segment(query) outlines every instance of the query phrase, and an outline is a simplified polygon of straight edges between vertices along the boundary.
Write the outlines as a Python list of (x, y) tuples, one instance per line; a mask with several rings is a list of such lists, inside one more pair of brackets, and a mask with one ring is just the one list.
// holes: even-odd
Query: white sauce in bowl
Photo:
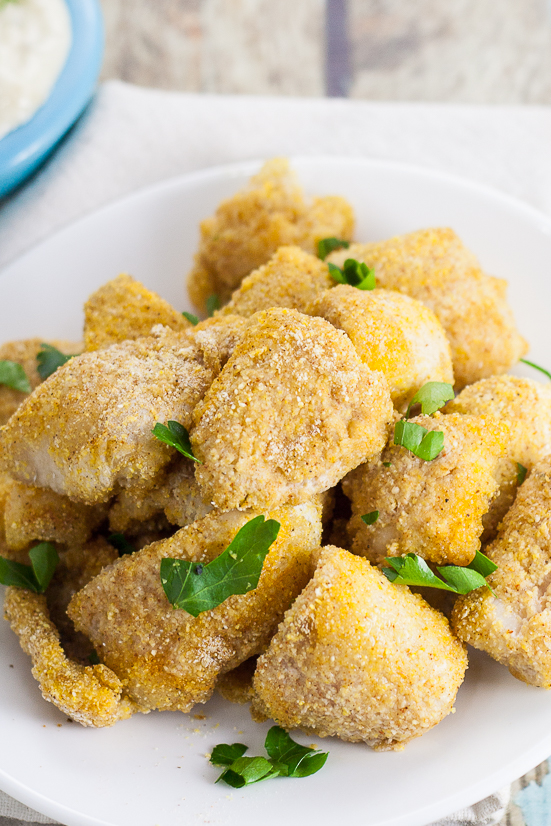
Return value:
[(65, 63), (70, 48), (72, 36), (69, 11), (64, 0), (15, 0), (0, 6), (0, 138), (29, 119), (46, 100)]

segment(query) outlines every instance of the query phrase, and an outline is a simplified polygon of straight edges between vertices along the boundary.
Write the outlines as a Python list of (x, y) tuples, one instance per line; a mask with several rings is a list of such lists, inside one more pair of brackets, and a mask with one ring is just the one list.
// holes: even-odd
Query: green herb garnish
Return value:
[(314, 774), (322, 768), (328, 758), (328, 753), (322, 753), (315, 749), (302, 746), (291, 739), (287, 732), (278, 726), (273, 726), (266, 735), (265, 746), (269, 758), (244, 756), (249, 747), (238, 743), (230, 745), (221, 744), (214, 748), (210, 760), (213, 765), (226, 767), (216, 782), (222, 781), (234, 788), (240, 788), (253, 783), (279, 776), (300, 778)]
[(27, 394), (31, 393), (31, 386), (28, 378), (21, 364), (8, 360), (0, 360), (0, 384)]
[(50, 376), (60, 367), (74, 357), (74, 355), (66, 355), (53, 346), (46, 343), (42, 343), (41, 348), (37, 355), (37, 369), (40, 376), (44, 381)]
[(402, 446), (411, 451), (412, 453), (425, 461), (430, 461), (436, 458), (442, 452), (444, 445), (444, 433), (441, 431), (430, 431), (418, 424), (404, 420), (401, 420), (396, 423), (394, 431), (394, 444)]
[(517, 469), (517, 483), (519, 486), (523, 484), (527, 474), (527, 468), (520, 463), (516, 461)]
[(99, 657), (97, 653), (94, 648), (88, 656), (88, 660), (91, 665), (96, 665), (101, 664), (100, 658)]
[(191, 445), (188, 432), (180, 423), (171, 420), (165, 425), (157, 422), (151, 433), (162, 442), (176, 449), (184, 456), (200, 464), (200, 460), (194, 456)]
[(410, 401), (406, 414), (406, 418), (408, 418), (412, 407), (417, 404), (421, 404), (421, 412), (426, 415), (431, 415), (441, 408), (450, 400), (454, 398), (454, 394), (453, 387), (447, 383), (431, 381), (427, 383), (420, 388)]
[(265, 558), (279, 531), (280, 523), (274, 520), (265, 520), (265, 516), (261, 515), (250, 520), (239, 530), (230, 544), (222, 553), (208, 564), (197, 563), (178, 559), (166, 558), (161, 561), (160, 572), (162, 585), (169, 602), (176, 608), (183, 609), (195, 617), (205, 611), (215, 608), (232, 595), (247, 593), (257, 587)]
[(118, 551), (120, 556), (132, 554), (136, 552), (135, 546), (128, 540), (126, 538), (123, 533), (113, 533), (108, 538), (109, 543)]
[(393, 464), (389, 461), (386, 461), (381, 464), (386, 467), (391, 467), (392, 465)]
[(379, 510), (374, 511), (361, 516), (362, 521), (367, 525), (371, 525), (375, 523), (378, 519), (379, 515)]
[(519, 361), (539, 371), (544, 374), (547, 378), (551, 380), (551, 372), (530, 361), (521, 358)]
[(324, 239), (319, 240), (317, 244), (317, 251), (318, 257), (324, 261), (328, 254), (329, 254), (337, 249), (344, 248), (349, 248), (350, 244), (348, 241), (333, 237), (329, 237)]
[(210, 294), (206, 300), (205, 304), (208, 316), (211, 317), (213, 316), (215, 311), (220, 309), (221, 305), (219, 297), (215, 294)]
[(458, 594), (466, 594), (483, 586), (490, 587), (485, 578), (495, 571), (498, 567), (490, 559), (478, 551), (470, 565), (464, 567), (450, 565), (437, 567), (437, 571), (444, 579), (437, 577), (422, 558), (416, 554), (410, 553), (402, 557), (390, 557), (385, 560), (392, 567), (383, 569), (383, 573), (390, 581), (411, 586), (419, 586), (432, 587)]
[(344, 264), (342, 269), (331, 263), (328, 263), (329, 273), (335, 282), (352, 286), (362, 290), (372, 290), (376, 288), (375, 273), (374, 269), (369, 268), (366, 264), (355, 259), (347, 259)]
[(54, 544), (47, 542), (43, 542), (30, 549), (29, 554), (31, 562), (30, 566), (0, 557), (0, 585), (13, 586), (27, 589), (39, 594), (44, 593), (51, 580), (59, 561), (59, 557)]
[(198, 324), (199, 320), (197, 316), (189, 312), (183, 310), (182, 315), (194, 326)]

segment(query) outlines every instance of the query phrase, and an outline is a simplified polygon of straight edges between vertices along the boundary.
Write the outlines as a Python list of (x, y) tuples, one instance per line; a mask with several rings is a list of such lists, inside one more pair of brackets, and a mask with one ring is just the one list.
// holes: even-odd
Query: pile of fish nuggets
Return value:
[[(201, 225), (201, 241), (187, 285), (199, 312), (218, 302), (219, 308), (203, 322), (182, 314), (126, 274), (104, 285), (86, 302), (83, 344), (51, 342), (72, 358), (41, 382), (35, 366), (41, 339), (5, 344), (0, 357), (23, 365), (33, 388), (31, 394), (0, 386), (0, 556), (25, 564), (36, 542), (53, 542), (61, 559), (45, 595), (10, 586), (3, 611), (33, 663), (33, 673), (45, 698), (83, 726), (108, 726), (135, 713), (166, 709), (188, 712), (218, 691), (231, 702), (250, 702), (255, 720), (271, 718), (284, 728), (364, 742), (376, 749), (398, 749), (438, 724), (452, 709), (467, 666), (466, 642), (487, 652), (518, 678), (538, 686), (551, 687), (551, 386), (505, 374), (528, 350), (515, 327), (503, 280), (487, 275), (451, 229), (423, 229), (390, 240), (335, 249), (326, 261), (315, 255), (322, 238), (352, 242), (354, 220), (352, 206), (337, 195), (308, 201), (286, 160), (275, 159)], [(224, 551), (244, 525), (259, 514), (281, 525), (266, 557), (257, 586), (195, 616), (170, 604), (160, 581), (160, 561), (167, 558), (207, 565)], [(480, 549), (499, 566), (488, 584), (444, 607), (431, 593), (391, 582), (381, 570), (386, 560), (414, 553), (431, 565), (469, 565)], [(393, 442), (394, 429), (418, 390), (430, 381), (453, 384), (457, 397), (430, 417), (413, 408), (409, 421), (444, 434), (444, 449), (430, 461)], [(350, 257), (375, 270), (376, 288), (368, 291), (333, 280), (329, 265), (341, 266)], [(155, 437), (153, 429), (174, 420), (188, 431), (194, 462)], [(134, 552), (119, 554), (121, 540)]]

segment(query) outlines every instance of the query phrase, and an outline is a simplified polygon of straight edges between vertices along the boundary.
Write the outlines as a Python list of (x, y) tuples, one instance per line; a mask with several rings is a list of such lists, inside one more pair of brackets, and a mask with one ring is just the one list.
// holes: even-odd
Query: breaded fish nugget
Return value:
[(84, 666), (67, 659), (59, 641), (59, 633), (50, 619), (45, 597), (20, 588), (8, 588), (5, 596), (4, 615), (17, 635), (24, 651), (31, 656), (33, 664), (32, 674), (39, 683), (43, 698), (52, 703), (65, 714), (85, 726), (100, 727), (112, 725), (119, 720), (129, 718), (138, 708), (123, 694), (123, 685), (113, 672), (104, 665)]
[(190, 329), (192, 325), (166, 301), (127, 274), (122, 274), (108, 282), (90, 296), (84, 306), (84, 342), (86, 351), (93, 351), (130, 339), (135, 339), (148, 336), (155, 325), (160, 324), (176, 331)]
[(321, 293), (334, 285), (326, 263), (296, 246), (285, 246), (278, 249), (267, 263), (252, 272), (243, 279), (239, 288), (233, 292), (231, 299), (217, 314), (223, 315), (234, 313), (248, 317), (259, 311), (275, 307), (285, 307), (307, 313), (313, 302)]
[(514, 676), (525, 682), (546, 688), (551, 688), (551, 475), (551, 455), (537, 464), (520, 487), (515, 502), (504, 518), (502, 527), (496, 540), (485, 548), (485, 552), (499, 568), (487, 579), (494, 593), (485, 587), (457, 599), (452, 615), (453, 628), (460, 638), (477, 648), (485, 651), (496, 660), (506, 665)]
[(334, 546), (327, 546), (322, 551), (314, 577), (286, 614), (266, 653), (259, 658), (253, 682), (253, 713), (258, 717), (269, 716), (288, 731), (297, 728), (322, 737), (336, 735), (346, 741), (363, 741), (377, 750), (400, 749), (412, 739), (423, 734), (440, 722), (451, 710), (467, 666), (467, 657), (462, 645), (453, 635), (445, 618), (406, 587), (391, 584), (384, 575), (366, 561)]
[(39, 488), (13, 481), (5, 502), (4, 519), (6, 541), (12, 551), (23, 551), (34, 541), (50, 541), (67, 545), (83, 545), (106, 517), (107, 511), (103, 505), (91, 506), (75, 502), (47, 488)]
[(9, 474), (0, 472), (0, 556), (7, 558), (12, 558), (12, 553), (9, 549), (6, 541), (5, 532), (5, 524), (4, 519), (5, 503), (12, 485), (13, 481)]
[(299, 503), (333, 486), (350, 470), (382, 449), (393, 410), (385, 379), (361, 363), (348, 336), (322, 319), (305, 316), (294, 310), (275, 308), (255, 315), (228, 363), (194, 412), (195, 425), (190, 435), (195, 454), (202, 462), (194, 472), (207, 500), (223, 509), (273, 506), (286, 503)]
[[(22, 366), (26, 374), (32, 389), (36, 388), (42, 381), (37, 369), (37, 354), (41, 349), (43, 343), (48, 343), (54, 346), (66, 355), (71, 355), (82, 352), (82, 344), (63, 341), (54, 341), (46, 342), (39, 338), (35, 338), (8, 342), (0, 347), (0, 361), (4, 360), (16, 362)], [(0, 426), (4, 425), (18, 408), (20, 404), (28, 398), (27, 394), (0, 384)]]
[(341, 265), (346, 258), (355, 258), (375, 268), (377, 285), (383, 288), (402, 292), (426, 304), (438, 317), (450, 341), (456, 385), (459, 389), (480, 379), (498, 373), (504, 373), (528, 351), (527, 343), (517, 332), (511, 310), (506, 299), (507, 281), (486, 275), (481, 269), (475, 256), (466, 249), (453, 230), (445, 228), (422, 230), (377, 243), (352, 245), (348, 250), (335, 252), (327, 259)]
[[(444, 416), (437, 413), (434, 417), (419, 416), (409, 420), (430, 431), (441, 430), (444, 434), (444, 449), (433, 461), (424, 461), (404, 447), (393, 445), (393, 436), (380, 457), (359, 467), (343, 481), (343, 490), (351, 500), (353, 516), (349, 524), (349, 532), (353, 539), (352, 550), (375, 564), (381, 564), (385, 557), (414, 553), (436, 564), (468, 565), (481, 545), (480, 537), (483, 531), (483, 518), (499, 488), (497, 478), (509, 435), (507, 425), (492, 419), (454, 414)], [(365, 525), (361, 516), (378, 510), (379, 516), (373, 525)]]
[(174, 451), (154, 437), (151, 432), (156, 423), (176, 420), (189, 429), (193, 409), (213, 380), (220, 362), (209, 365), (199, 346), (190, 343), (188, 337), (160, 327), (149, 337), (114, 345), (106, 349), (84, 354), (69, 361), (34, 391), (0, 432), (0, 464), (20, 481), (51, 489), (75, 500), (90, 504), (106, 501), (117, 486), (128, 487), (152, 479), (171, 459)]
[(212, 693), (218, 676), (265, 649), (287, 607), (305, 585), (311, 574), (311, 555), (321, 538), (320, 506), (312, 502), (295, 507), (284, 508), (265, 514), (281, 523), (280, 531), (266, 558), (257, 588), (243, 595), (233, 595), (215, 608), (194, 617), (182, 609), (173, 609), (164, 592), (160, 578), (160, 562), (165, 557), (208, 563), (225, 550), (241, 527), (257, 514), (236, 512), (214, 513), (174, 534), (171, 538), (153, 544), (130, 556), (126, 556), (104, 571), (72, 599), (68, 613), (78, 629), (91, 639), (101, 659), (123, 680), (129, 695), (143, 707), (187, 711), (197, 702), (206, 702)]
[(245, 189), (220, 204), (214, 215), (201, 223), (201, 239), (194, 266), (188, 277), (189, 293), (194, 304), (203, 311), (208, 295), (217, 294), (222, 303), (226, 303), (245, 275), (264, 264), (280, 246), (296, 245), (308, 252), (315, 253), (318, 240), (332, 235), (348, 241), (353, 233), (354, 219), (352, 207), (343, 197), (331, 196), (306, 200), (294, 172), (290, 170), (288, 160), (276, 157), (266, 163)]
[(336, 327), (345, 331), (350, 338), (361, 360), (373, 370), (381, 371), (387, 380), (394, 405), (400, 410), (404, 409), (417, 390), (428, 381), (438, 381), (453, 384), (453, 372), (450, 347), (442, 326), (432, 311), (420, 302), (396, 291), (377, 289), (370, 291), (364, 291), (348, 285), (340, 285), (321, 294), (312, 306), (312, 314), (324, 318)]

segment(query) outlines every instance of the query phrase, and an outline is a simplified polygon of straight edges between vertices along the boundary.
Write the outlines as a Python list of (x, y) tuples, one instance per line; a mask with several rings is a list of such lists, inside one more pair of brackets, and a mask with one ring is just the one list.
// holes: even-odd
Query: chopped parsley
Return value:
[(332, 263), (328, 263), (329, 272), (333, 280), (340, 284), (344, 284), (352, 286), (362, 290), (372, 290), (376, 288), (375, 273), (374, 269), (369, 268), (365, 263), (350, 258), (345, 260), (344, 264), (342, 269)]
[(527, 468), (520, 463), (516, 461), (517, 471), (517, 482), (519, 486), (523, 484), (527, 474)]
[(375, 523), (378, 519), (380, 511), (376, 510), (361, 516), (362, 521), (367, 525), (371, 525)]
[(59, 561), (59, 557), (54, 544), (47, 542), (43, 542), (30, 549), (29, 554), (31, 565), (27, 565), (0, 557), (0, 585), (13, 586), (27, 589), (39, 594), (44, 593), (51, 580)]
[(42, 343), (41, 348), (37, 355), (37, 369), (40, 376), (44, 381), (50, 376), (60, 367), (74, 357), (74, 355), (66, 355), (53, 346), (46, 343)]
[(394, 444), (402, 446), (408, 449), (415, 455), (425, 461), (430, 461), (436, 458), (442, 452), (444, 445), (444, 433), (441, 431), (430, 431), (416, 423), (403, 420), (401, 420), (396, 423), (394, 431)]
[(433, 381), (427, 383), (420, 388), (410, 401), (406, 414), (406, 418), (409, 418), (411, 408), (417, 404), (421, 404), (421, 413), (427, 415), (431, 415), (440, 409), (450, 400), (454, 398), (453, 386), (447, 383)]
[(120, 556), (134, 554), (136, 550), (135, 546), (128, 540), (126, 538), (123, 533), (113, 533), (108, 538), (109, 543), (118, 551)]
[(0, 360), (0, 384), (10, 388), (27, 394), (31, 393), (31, 385), (22, 365), (16, 362), (8, 360)]
[(328, 254), (340, 248), (349, 248), (350, 244), (348, 241), (333, 237), (329, 237), (324, 239), (319, 240), (317, 244), (317, 256), (324, 261)]
[(471, 564), (465, 567), (449, 565), (437, 567), (437, 571), (441, 575), (442, 579), (435, 575), (423, 558), (415, 554), (410, 553), (402, 557), (390, 557), (385, 560), (391, 567), (383, 569), (383, 573), (391, 582), (413, 586), (420, 586), (431, 587), (463, 595), (484, 586), (491, 589), (485, 578), (496, 570), (498, 566), (478, 550)]
[(215, 294), (212, 294), (207, 297), (205, 304), (208, 316), (211, 317), (214, 315), (215, 311), (220, 309), (221, 305), (219, 297)]
[(161, 582), (167, 598), (174, 608), (183, 609), (195, 617), (205, 611), (215, 608), (232, 595), (247, 593), (257, 587), (265, 558), (280, 529), (280, 523), (274, 520), (265, 520), (264, 515), (259, 515), (248, 522), (239, 530), (227, 548), (217, 557), (209, 563), (204, 564), (178, 559), (166, 558), (161, 561), (160, 572)]
[(187, 429), (177, 422), (171, 420), (165, 425), (157, 422), (151, 433), (162, 442), (176, 449), (184, 456), (200, 464), (200, 460), (194, 456)]
[(182, 315), (185, 318), (194, 326), (198, 324), (199, 320), (197, 316), (189, 312), (183, 310)]

